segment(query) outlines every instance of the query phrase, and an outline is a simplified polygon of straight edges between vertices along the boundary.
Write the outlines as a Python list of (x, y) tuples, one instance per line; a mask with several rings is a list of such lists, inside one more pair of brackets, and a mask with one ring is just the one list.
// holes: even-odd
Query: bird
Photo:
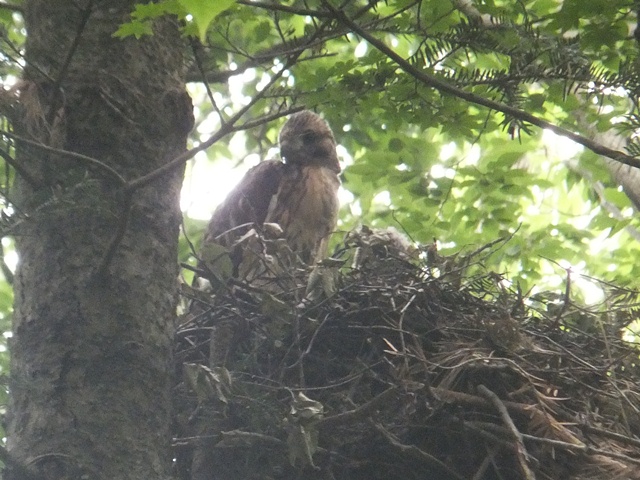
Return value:
[(338, 196), (340, 167), (334, 134), (325, 120), (319, 115), (309, 110), (303, 110), (290, 116), (279, 133), (280, 159), (266, 160), (251, 168), (214, 212), (205, 232), (202, 249), (213, 242), (232, 249), (231, 257), (235, 274), (242, 259), (242, 249), (232, 247), (238, 238), (253, 228), (261, 229), (266, 224), (278, 224), (291, 250), (307, 265), (313, 265), (326, 256), (330, 234), (336, 229), (339, 206)]
[[(218, 280), (220, 265), (206, 260), (219, 258), (219, 245), (227, 248), (232, 265), (231, 276), (268, 292), (275, 285), (261, 273), (254, 274), (263, 267), (254, 265), (265, 261), (265, 251), (260, 252), (257, 259), (253, 247), (259, 248), (260, 239), (251, 233), (253, 229), (266, 235), (270, 225), (277, 224), (290, 250), (302, 262), (316, 270), (315, 265), (326, 256), (329, 238), (336, 227), (339, 207), (338, 195), (340, 168), (333, 131), (320, 115), (308, 110), (303, 110), (290, 116), (279, 133), (280, 159), (265, 160), (249, 170), (221, 204), (216, 208), (206, 229), (199, 255), (198, 269), (205, 277), (194, 276), (194, 285), (206, 288), (206, 282), (197, 280)], [(224, 366), (231, 362), (237, 346), (247, 335), (245, 325), (235, 319), (210, 319), (209, 367)], [(192, 478), (211, 478), (212, 465), (217, 465), (216, 453), (210, 445), (196, 446), (191, 466)], [(200, 420), (196, 429), (198, 436), (208, 432), (213, 439), (219, 431), (229, 429), (227, 425), (221, 426), (220, 422), (208, 424), (206, 418)], [(194, 319), (208, 314), (210, 301), (202, 305), (195, 296), (186, 318)], [(278, 248), (276, 253), (285, 254)], [(270, 268), (267, 277), (274, 271)]]

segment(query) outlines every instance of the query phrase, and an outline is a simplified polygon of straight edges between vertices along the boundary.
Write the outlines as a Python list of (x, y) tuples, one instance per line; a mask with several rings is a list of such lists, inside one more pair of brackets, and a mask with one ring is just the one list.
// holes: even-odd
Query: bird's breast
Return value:
[(305, 166), (300, 168), (293, 169), (283, 177), (278, 193), (268, 216), (267, 221), (278, 223), (283, 229), (291, 247), (300, 254), (303, 259), (308, 261), (315, 256), (317, 248), (322, 240), (329, 236), (336, 226), (339, 204), (337, 194), (340, 182), (336, 173), (328, 168), (316, 166)]

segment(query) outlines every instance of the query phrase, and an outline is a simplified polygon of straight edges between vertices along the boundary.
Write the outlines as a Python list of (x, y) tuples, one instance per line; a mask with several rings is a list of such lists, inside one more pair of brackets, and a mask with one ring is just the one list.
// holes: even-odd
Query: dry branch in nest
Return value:
[(310, 273), (300, 265), (289, 264), (274, 278), (273, 261), (279, 257), (275, 243), (256, 234), (265, 256), (262, 281), (247, 285), (237, 280), (217, 287), (215, 293), (188, 292), (198, 297), (178, 328), (175, 444), (178, 474), (181, 478), (268, 479), (640, 479), (640, 392), (637, 348), (622, 341), (621, 329), (636, 318), (635, 293), (609, 290), (608, 311), (596, 313), (575, 307), (568, 298), (539, 295), (534, 301), (504, 287), (501, 277), (492, 273), (466, 277), (465, 269), (481, 251), (465, 258), (441, 258), (430, 248), (428, 266), (395, 232), (364, 229), (348, 235), (341, 249), (342, 262), (329, 261)]

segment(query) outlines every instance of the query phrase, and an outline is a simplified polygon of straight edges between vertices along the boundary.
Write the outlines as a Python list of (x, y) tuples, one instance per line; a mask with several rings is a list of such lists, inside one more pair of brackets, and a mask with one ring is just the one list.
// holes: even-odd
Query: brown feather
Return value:
[[(339, 206), (337, 194), (340, 183), (338, 176), (340, 170), (333, 133), (325, 121), (313, 112), (303, 111), (291, 116), (280, 132), (280, 149), (284, 162), (273, 160), (264, 161), (250, 170), (214, 213), (204, 237), (204, 244), (214, 242), (229, 246), (254, 224), (261, 226), (264, 222), (279, 223), (291, 248), (307, 263), (315, 262), (325, 256), (328, 237), (335, 228)], [(236, 268), (241, 259), (241, 252), (233, 252), (232, 259)]]
[(240, 226), (250, 224), (261, 224), (265, 221), (272, 198), (277, 192), (285, 172), (285, 165), (279, 160), (267, 160), (250, 169), (240, 182), (231, 192), (221, 205), (217, 207), (208, 225), (204, 238), (204, 243), (215, 242), (229, 246), (229, 238), (240, 236), (248, 230), (229, 232)]
[(301, 258), (304, 262), (309, 263), (320, 259), (326, 255), (326, 245), (321, 249), (323, 239), (327, 238), (335, 228), (339, 206), (337, 197), (337, 193), (340, 183), (336, 174), (330, 169), (313, 165), (309, 166), (299, 166), (295, 165), (287, 170), (276, 197), (275, 204), (268, 214), (266, 222), (278, 223), (284, 231), (290, 246)]

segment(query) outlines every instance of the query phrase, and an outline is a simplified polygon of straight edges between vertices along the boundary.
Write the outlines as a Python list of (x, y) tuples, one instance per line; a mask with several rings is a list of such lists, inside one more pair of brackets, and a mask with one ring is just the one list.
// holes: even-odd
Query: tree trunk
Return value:
[[(154, 23), (154, 35), (122, 40), (111, 36), (121, 23), (126, 22), (135, 2), (131, 0), (102, 0), (71, 2), (67, 0), (28, 0), (25, 5), (27, 31), (25, 80), (21, 94), (22, 120), (15, 129), (24, 137), (98, 159), (101, 165), (18, 142), (18, 160), (30, 171), (29, 180), (18, 180), (18, 208), (26, 216), (16, 237), (20, 260), (15, 282), (15, 311), (11, 349), (11, 399), (8, 418), (8, 447), (12, 462), (48, 479), (161, 479), (170, 477), (170, 421), (173, 323), (177, 290), (177, 250), (180, 219), (179, 195), (183, 171), (179, 168), (130, 194), (110, 168), (128, 181), (157, 169), (185, 150), (186, 136), (192, 124), (191, 106), (182, 81), (182, 47), (176, 21), (165, 19)], [(22, 478), (17, 467), (6, 472), (5, 478)]]

